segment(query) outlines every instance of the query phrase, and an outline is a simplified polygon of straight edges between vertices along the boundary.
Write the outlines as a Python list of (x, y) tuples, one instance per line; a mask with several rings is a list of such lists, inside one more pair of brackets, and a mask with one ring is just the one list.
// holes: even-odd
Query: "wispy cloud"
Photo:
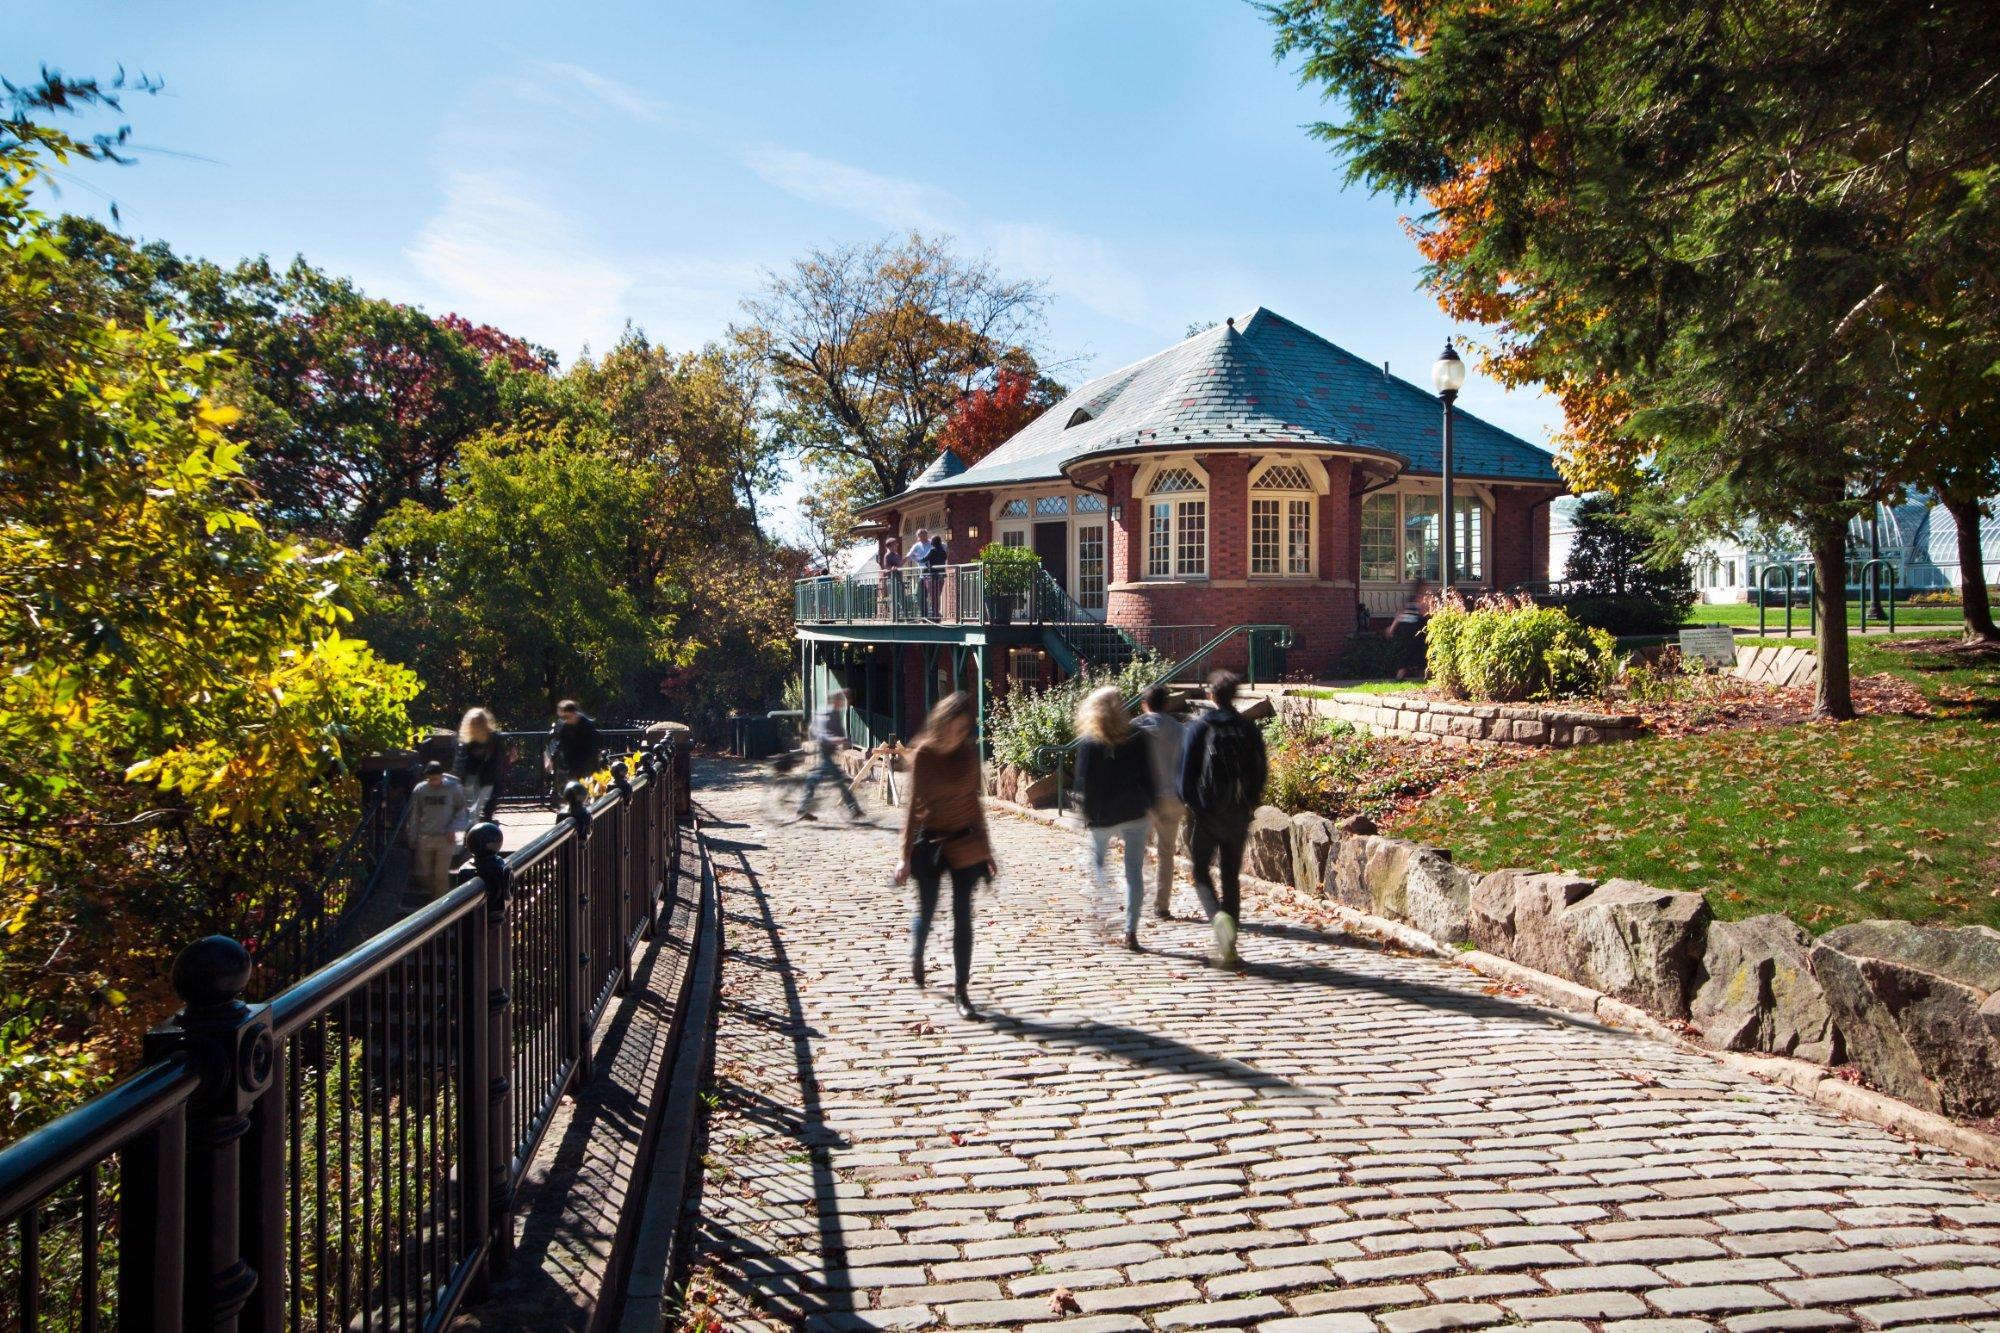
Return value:
[(587, 346), (601, 352), (617, 338), (628, 320), (671, 348), (688, 348), (714, 336), (735, 314), (740, 297), (761, 279), (762, 267), (747, 259), (698, 259), (659, 254), (625, 255), (602, 245), (581, 222), (520, 173), (495, 169), (454, 171), (447, 177), (443, 207), (424, 223), (404, 253), (434, 303), (478, 321), (492, 323), (556, 350), (567, 363)]
[(571, 62), (542, 61), (532, 66), (546, 77), (551, 90), (581, 93), (589, 100), (643, 123), (662, 124), (670, 120), (672, 112), (670, 105), (623, 81)]
[(807, 201), (840, 208), (888, 226), (933, 231), (950, 230), (949, 216), (962, 210), (961, 202), (948, 193), (917, 181), (885, 175), (802, 151), (765, 145), (747, 152), (745, 162), (758, 177), (784, 192)]
[(748, 151), (744, 162), (761, 180), (799, 199), (852, 213), (885, 226), (933, 232), (952, 232), (989, 251), (1008, 272), (1046, 278), (1054, 291), (1113, 318), (1142, 325), (1151, 318), (1146, 286), (1137, 270), (1100, 239), (1042, 223), (977, 218), (964, 202), (946, 190), (919, 181), (883, 174), (799, 150), (767, 145)]
[(608, 328), (615, 335), (634, 280), (630, 272), (592, 247), (574, 220), (538, 196), (527, 178), (503, 171), (454, 171), (446, 178), (444, 207), (424, 224), (404, 253), (418, 273), (448, 301), (460, 306), (469, 317), (519, 331), (569, 356), (592, 338), (602, 341)]

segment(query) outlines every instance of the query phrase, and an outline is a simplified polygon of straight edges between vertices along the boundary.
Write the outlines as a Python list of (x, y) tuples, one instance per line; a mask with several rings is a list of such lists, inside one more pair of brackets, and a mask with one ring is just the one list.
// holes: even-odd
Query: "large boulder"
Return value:
[(1470, 940), (1470, 901), (1477, 877), (1453, 864), (1446, 853), (1433, 849), (1421, 849), (1409, 862), (1404, 888), (1406, 920), (1441, 943), (1459, 945)]
[(1254, 813), (1248, 835), (1246, 858), (1248, 873), (1260, 879), (1290, 884), (1292, 867), (1291, 838), (1291, 817), (1275, 806), (1259, 806)]
[(1554, 975), (1569, 977), (1568, 951), (1561, 923), (1563, 913), (1597, 888), (1596, 881), (1566, 874), (1506, 869), (1483, 876), (1475, 887), (1470, 908), (1472, 941), (1480, 948)]
[(1320, 815), (1307, 812), (1292, 816), (1290, 829), (1291, 873), (1289, 882), (1307, 893), (1318, 895), (1323, 892), (1330, 859), (1339, 836), (1330, 820)]
[(1872, 1086), (1930, 1110), (1975, 1118), (2000, 1114), (2000, 931), (1981, 926), (1938, 928), (1881, 919), (1838, 928), (1818, 939), (1811, 952), (1812, 971), (1824, 989), (1834, 1020), (1844, 1039), (1848, 1056)]
[(1686, 1018), (1691, 983), (1710, 916), (1706, 901), (1701, 894), (1663, 890), (1629, 880), (1611, 879), (1561, 912), (1559, 919), (1569, 966), (1561, 971), (1571, 979), (1662, 1017)]
[(1429, 855), (1449, 860), (1449, 854), (1439, 848), (1377, 835), (1341, 836), (1329, 868), (1326, 885), (1329, 895), (1347, 906), (1392, 920), (1409, 921), (1408, 884), (1411, 870), (1421, 856)]
[(1824, 988), (1811, 970), (1811, 936), (1783, 914), (1769, 914), (1738, 921), (1710, 923), (1690, 1008), (1690, 1019), (1708, 1043), (1724, 1049), (1760, 1051), (1833, 1065), (1842, 1061), (1841, 1043)]

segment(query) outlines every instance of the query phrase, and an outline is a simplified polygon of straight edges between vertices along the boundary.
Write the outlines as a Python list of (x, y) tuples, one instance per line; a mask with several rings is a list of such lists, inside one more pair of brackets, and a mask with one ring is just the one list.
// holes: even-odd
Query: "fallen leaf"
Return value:
[(1058, 1286), (1049, 1292), (1048, 1303), (1051, 1312), (1059, 1316), (1069, 1313), (1081, 1311), (1080, 1303), (1068, 1288)]

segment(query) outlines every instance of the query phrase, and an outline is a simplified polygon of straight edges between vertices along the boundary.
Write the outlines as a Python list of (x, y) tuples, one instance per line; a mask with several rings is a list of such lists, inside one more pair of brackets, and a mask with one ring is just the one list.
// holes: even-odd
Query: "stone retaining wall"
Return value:
[(1599, 713), (1558, 706), (1487, 704), (1417, 698), (1391, 694), (1337, 693), (1329, 697), (1286, 695), (1285, 707), (1309, 706), (1313, 712), (1377, 733), (1418, 735), (1457, 744), (1498, 743), (1560, 748), (1631, 739), (1640, 734), (1640, 720), (1636, 715)]
[(1981, 926), (1927, 927), (1904, 921), (1868, 921), (1840, 928), (1816, 939), (1781, 914), (1727, 922), (1713, 920), (1704, 895), (1659, 889), (1632, 881), (1504, 869), (1482, 874), (1457, 866), (1446, 848), (1377, 835), (1363, 818), (1340, 822), (1263, 806), (1255, 814), (1246, 861), (1248, 873), (1323, 896), (1361, 912), (1410, 925), (1443, 944), (1479, 950), (1580, 984), (1698, 1035), (1711, 1046), (1856, 1067), (1867, 1084), (1926, 1110), (1964, 1118), (2000, 1117), (2000, 932)]

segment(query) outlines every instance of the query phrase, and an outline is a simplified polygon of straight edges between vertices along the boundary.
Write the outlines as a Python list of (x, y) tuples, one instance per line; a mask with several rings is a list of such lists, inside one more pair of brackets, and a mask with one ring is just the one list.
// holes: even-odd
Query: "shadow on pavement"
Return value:
[(994, 1029), (1050, 1045), (1093, 1049), (1129, 1062), (1201, 1075), (1219, 1077), (1251, 1089), (1307, 1095), (1288, 1080), (1228, 1057), (1216, 1055), (1162, 1034), (1092, 1020), (1079, 1023), (1059, 1023), (1009, 1014), (990, 1008), (986, 1019)]

